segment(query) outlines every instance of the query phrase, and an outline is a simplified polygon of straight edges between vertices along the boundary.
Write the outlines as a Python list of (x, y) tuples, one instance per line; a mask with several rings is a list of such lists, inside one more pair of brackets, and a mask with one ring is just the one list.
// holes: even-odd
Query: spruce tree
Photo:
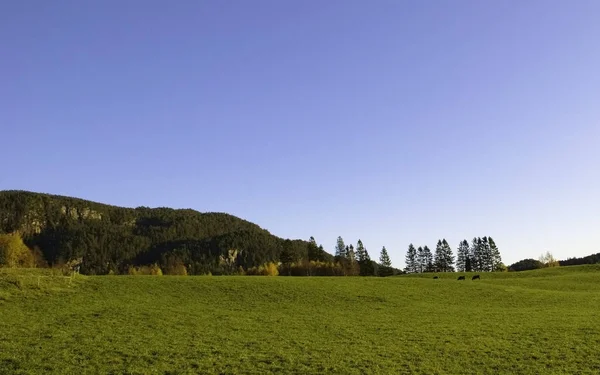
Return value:
[(444, 268), (444, 253), (443, 255), (444, 250), (443, 248), (442, 241), (438, 240), (436, 247), (434, 258), (434, 271), (437, 272), (443, 272)]
[(498, 270), (502, 263), (502, 261), (500, 253), (498, 248), (494, 240), (490, 237), (488, 237), (488, 241), (489, 243), (492, 262), (491, 261), (492, 268), (491, 266), (491, 271), (493, 272)]
[(454, 261), (455, 259), (450, 246), (447, 241), (444, 239), (442, 240), (443, 272), (454, 272)]
[(337, 243), (335, 249), (335, 256), (339, 258), (345, 258), (346, 252), (346, 246), (341, 236), (339, 236), (337, 240)]
[(371, 276), (375, 275), (375, 269), (372, 262), (367, 250), (364, 246), (360, 238), (357, 243), (356, 251), (356, 255), (360, 269), (359, 274), (362, 276)]
[(408, 246), (408, 250), (405, 259), (406, 266), (405, 268), (405, 272), (410, 273), (414, 273), (418, 272), (418, 256), (417, 251), (412, 243)]
[(386, 246), (384, 246), (381, 251), (380, 258), (380, 264), (385, 267), (391, 267), (392, 265), (391, 260), (389, 256), (385, 247)]
[(463, 272), (467, 271), (467, 264), (469, 256), (469, 245), (466, 239), (460, 242), (460, 243), (457, 250), (456, 267), (458, 272)]
[(493, 261), (491, 252), (491, 248), (489, 242), (488, 237), (484, 236), (482, 239), (481, 252), (481, 271), (488, 272), (490, 272), (493, 268)]
[(423, 247), (419, 247), (417, 250), (417, 271), (418, 273), (422, 273), (425, 271), (426, 267), (425, 253), (424, 252)]
[(480, 238), (474, 237), (472, 241), (471, 247), (470, 252), (471, 250), (470, 263), (472, 271), (478, 272), (482, 271), (481, 263), (482, 253), (481, 255), (482, 249), (482, 239)]
[(350, 263), (352, 263), (356, 262), (356, 256), (353, 245), (352, 244), (347, 247), (346, 255), (346, 259), (348, 259)]
[(359, 262), (363, 262), (367, 260), (369, 258), (368, 253), (367, 253), (361, 240), (359, 239), (357, 243), (356, 252), (357, 261)]
[(423, 271), (421, 272), (433, 272), (434, 270), (433, 260), (433, 256), (430, 249), (429, 250), (428, 246), (424, 246), (423, 249), (423, 258), (422, 256), (423, 262), (422, 267)]
[(394, 274), (394, 272), (392, 268), (391, 259), (390, 259), (386, 249), (384, 245), (381, 251), (380, 256), (380, 267), (378, 267), (378, 275), (381, 276), (385, 277), (386, 276), (390, 276)]

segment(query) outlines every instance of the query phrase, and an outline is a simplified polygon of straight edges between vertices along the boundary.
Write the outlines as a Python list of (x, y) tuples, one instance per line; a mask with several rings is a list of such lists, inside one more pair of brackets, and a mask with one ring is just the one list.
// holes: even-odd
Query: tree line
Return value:
[(456, 258), (449, 244), (445, 239), (438, 240), (434, 254), (427, 246), (421, 246), (417, 248), (411, 243), (408, 247), (405, 260), (406, 263), (405, 272), (410, 273), (440, 272), (484, 272), (505, 271), (506, 267), (503, 264), (499, 250), (494, 240), (490, 236), (474, 237), (470, 245), (465, 239), (458, 244)]

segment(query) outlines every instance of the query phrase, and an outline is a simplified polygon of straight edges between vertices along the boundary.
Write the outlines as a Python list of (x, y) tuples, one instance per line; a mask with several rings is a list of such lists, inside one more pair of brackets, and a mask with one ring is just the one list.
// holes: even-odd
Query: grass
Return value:
[(600, 266), (580, 266), (515, 273), (482, 274), (482, 281), (456, 281), (457, 274), (447, 274), (434, 281), (431, 275), (379, 278), (193, 277), (165, 276), (110, 276), (66, 278), (46, 271), (0, 271), (0, 374), (78, 373), (83, 374), (266, 374), (274, 373), (305, 374), (600, 374), (600, 317)]

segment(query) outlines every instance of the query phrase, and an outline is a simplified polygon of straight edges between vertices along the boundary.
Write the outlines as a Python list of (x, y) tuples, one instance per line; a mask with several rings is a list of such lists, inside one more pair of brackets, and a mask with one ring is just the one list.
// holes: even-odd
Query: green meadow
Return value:
[(314, 374), (599, 374), (600, 368), (600, 265), (546, 269), (516, 273), (481, 274), (482, 280), (456, 281), (457, 274), (444, 274), (436, 281), (429, 275), (387, 277), (274, 277), (98, 276), (64, 277), (49, 270), (0, 270), (0, 374)]

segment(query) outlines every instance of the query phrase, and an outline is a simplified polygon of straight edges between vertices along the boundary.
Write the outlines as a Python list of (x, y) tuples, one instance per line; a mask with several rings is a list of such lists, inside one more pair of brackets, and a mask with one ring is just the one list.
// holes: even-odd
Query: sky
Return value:
[(395, 267), (403, 267), (408, 243), (435, 248), (438, 239), (446, 238), (455, 251), (460, 240), (492, 235), (507, 265), (549, 251), (560, 259), (599, 252), (600, 210), (600, 2), (593, 0), (470, 1), (333, 0), (171, 1), (141, 0), (69, 1), (0, 1), (0, 141), (3, 157), (0, 190), (25, 190), (78, 197), (115, 205), (188, 208), (204, 212), (227, 212), (251, 221), (281, 237), (308, 239), (311, 235), (331, 253), (339, 235), (349, 244), (361, 239), (374, 259), (385, 245)]

